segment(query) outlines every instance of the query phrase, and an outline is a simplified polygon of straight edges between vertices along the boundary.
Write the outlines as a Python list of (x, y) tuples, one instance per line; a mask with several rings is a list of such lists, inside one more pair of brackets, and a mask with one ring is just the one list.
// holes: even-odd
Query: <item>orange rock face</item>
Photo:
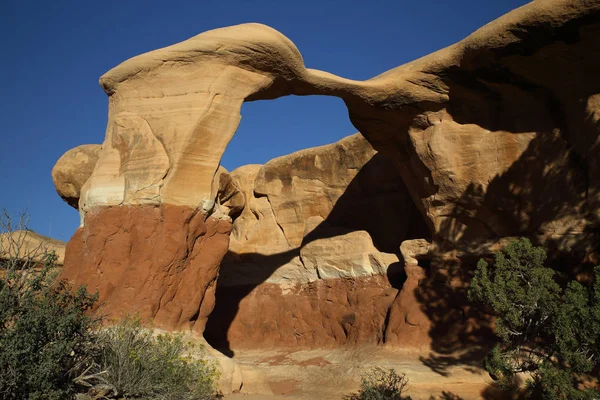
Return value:
[(167, 329), (189, 329), (202, 334), (208, 316), (214, 307), (214, 290), (221, 260), (228, 248), (231, 226), (230, 222), (209, 217), (204, 213), (185, 206), (162, 205), (158, 206), (123, 206), (95, 208), (87, 213), (85, 226), (77, 231), (68, 244), (64, 271), (62, 276), (76, 285), (86, 285), (89, 291), (99, 293), (100, 313), (111, 319), (127, 314), (138, 315), (145, 320), (152, 319), (156, 327)]
[(214, 311), (211, 315), (204, 335), (212, 345), (222, 350), (233, 349), (276, 347), (322, 347), (349, 344), (382, 343), (388, 310), (398, 293), (385, 276), (376, 275), (369, 277), (320, 280), (304, 284), (299, 284), (292, 288), (285, 290), (278, 284), (266, 283), (256, 286), (248, 286), (220, 287), (218, 300)]

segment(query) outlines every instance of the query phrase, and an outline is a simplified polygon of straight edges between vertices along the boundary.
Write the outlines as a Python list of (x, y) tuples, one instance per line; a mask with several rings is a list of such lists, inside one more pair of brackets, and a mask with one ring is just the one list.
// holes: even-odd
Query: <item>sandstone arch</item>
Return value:
[(488, 24), (459, 43), (360, 83), (305, 67), (299, 52), (285, 36), (261, 24), (247, 24), (206, 32), (181, 43), (130, 59), (104, 75), (99, 81), (109, 97), (109, 121), (103, 146), (92, 174), (81, 189), (79, 203), (83, 226), (69, 243), (64, 277), (98, 288), (107, 308), (117, 313), (138, 308), (166, 328), (191, 328), (200, 333), (214, 304), (213, 294), (220, 261), (226, 251), (231, 223), (215, 208), (216, 190), (213, 183), (221, 155), (239, 123), (241, 102), (289, 95), (336, 95), (346, 102), (351, 120), (372, 145), (394, 163), (428, 226), (435, 246), (471, 251), (479, 242), (517, 235), (535, 235), (564, 249), (593, 247), (590, 237), (597, 229), (600, 198), (598, 171), (598, 107), (600, 54), (594, 50), (600, 40), (600, 2), (551, 0), (530, 3)]

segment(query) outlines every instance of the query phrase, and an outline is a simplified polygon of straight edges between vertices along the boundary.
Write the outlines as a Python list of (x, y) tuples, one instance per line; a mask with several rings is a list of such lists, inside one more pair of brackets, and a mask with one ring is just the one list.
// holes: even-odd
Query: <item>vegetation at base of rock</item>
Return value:
[(142, 327), (139, 319), (126, 318), (119, 324), (99, 332), (100, 354), (98, 367), (100, 372), (105, 372), (103, 380), (119, 397), (170, 400), (209, 400), (215, 397), (214, 381), (219, 377), (215, 366), (202, 357), (203, 351), (192, 343), (185, 341), (181, 335), (164, 334), (154, 335), (151, 330)]
[(13, 226), (10, 216), (5, 212), (0, 217), (0, 233), (5, 240), (0, 240), (0, 400), (62, 400), (72, 398), (113, 398), (120, 397), (146, 399), (208, 400), (216, 397), (215, 382), (218, 375), (216, 368), (204, 358), (202, 350), (184, 341), (182, 336), (169, 334), (154, 336), (150, 330), (142, 328), (137, 320), (127, 319), (112, 328), (100, 329), (101, 320), (86, 313), (96, 304), (97, 295), (88, 293), (83, 286), (75, 290), (65, 281), (57, 280), (55, 264), (57, 257), (41, 248), (25, 251), (21, 235), (12, 235), (13, 232), (26, 232), (26, 218), (23, 214)]
[(490, 266), (483, 258), (479, 261), (469, 289), (469, 300), (486, 305), (496, 316), (496, 331), (500, 341), (489, 354), (485, 362), (486, 369), (508, 391), (517, 390), (516, 375), (522, 373), (529, 375), (526, 390), (529, 398), (558, 399), (589, 399), (600, 397), (598, 392), (584, 387), (585, 376), (599, 367), (600, 355), (600, 267), (595, 268), (593, 285), (586, 286), (574, 280), (569, 282), (564, 289), (555, 281), (555, 270), (544, 266), (546, 254), (543, 248), (533, 246), (527, 238), (512, 242), (502, 250), (495, 253), (494, 262)]
[(97, 326), (97, 320), (85, 314), (96, 302), (96, 296), (88, 294), (83, 287), (75, 291), (64, 281), (56, 281), (54, 269), (57, 256), (42, 249), (26, 249), (23, 233), (27, 218), (23, 215), (13, 224), (8, 213), (4, 212), (0, 217), (0, 233), (4, 234), (0, 244), (0, 399), (65, 399), (74, 394), (75, 386), (73, 380), (80, 372), (84, 365), (91, 360), (93, 345), (92, 329)]
[(345, 396), (343, 400), (410, 400), (411, 396), (404, 396), (402, 391), (405, 391), (409, 381), (405, 374), (399, 374), (393, 369), (386, 370), (378, 367), (373, 367), (368, 373), (361, 377), (361, 387), (358, 392)]
[(84, 313), (94, 304), (96, 297), (87, 293), (83, 288), (74, 292), (65, 282), (57, 282), (53, 283), (49, 273), (54, 261), (54, 256), (49, 254), (44, 268), (31, 276), (15, 271), (7, 271), (6, 277), (0, 281), (0, 376), (0, 399), (64, 399), (73, 394), (74, 390), (73, 378), (77, 375), (82, 365), (90, 356), (91, 329), (96, 322)]

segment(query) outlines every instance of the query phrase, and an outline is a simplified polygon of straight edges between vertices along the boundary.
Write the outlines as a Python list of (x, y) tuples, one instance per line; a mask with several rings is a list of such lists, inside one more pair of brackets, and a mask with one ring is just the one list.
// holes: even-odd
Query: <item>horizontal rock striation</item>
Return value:
[(391, 158), (436, 240), (463, 243), (519, 235), (534, 235), (566, 248), (595, 228), (598, 218), (597, 144), (600, 80), (594, 72), (600, 64), (600, 56), (592, 50), (598, 41), (600, 5), (594, 1), (553, 0), (530, 3), (490, 23), (459, 43), (360, 83), (304, 67), (302, 57), (291, 41), (276, 31), (261, 24), (246, 24), (205, 32), (186, 41), (130, 59), (102, 76), (100, 83), (109, 96), (109, 123), (97, 166), (81, 193), (80, 205), (83, 210), (98, 205), (169, 203), (212, 210), (216, 196), (212, 182), (224, 150), (238, 125), (241, 102), (289, 95), (321, 94), (342, 97), (348, 106), (351, 120), (376, 149)]

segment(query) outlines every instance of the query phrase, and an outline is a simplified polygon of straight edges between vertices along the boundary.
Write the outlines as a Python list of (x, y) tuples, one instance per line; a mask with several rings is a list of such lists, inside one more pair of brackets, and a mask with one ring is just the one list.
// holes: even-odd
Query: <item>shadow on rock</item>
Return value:
[[(377, 153), (358, 172), (322, 223), (304, 237), (300, 246), (277, 254), (244, 253), (240, 254), (229, 251), (224, 258), (217, 283), (215, 307), (208, 320), (204, 334), (208, 342), (228, 356), (234, 355), (230, 341), (230, 329), (240, 310), (240, 304), (258, 291), (275, 290), (264, 284), (277, 270), (299, 256), (304, 247), (318, 240), (336, 237), (341, 234), (365, 230), (372, 239), (375, 248), (381, 252), (398, 254), (399, 245), (403, 240), (427, 236), (428, 229), (400, 177), (387, 159)], [(336, 342), (359, 339), (357, 330), (364, 329), (375, 333), (371, 340), (382, 342), (387, 303), (391, 303), (406, 278), (402, 262), (389, 264), (386, 275), (362, 288), (361, 283), (350, 278), (337, 278), (328, 283), (327, 279), (296, 286), (296, 290), (314, 291), (334, 297), (326, 302), (340, 305), (334, 314), (346, 307), (347, 311), (341, 315), (336, 323), (343, 332), (338, 332), (338, 326), (324, 326), (328, 333), (335, 337)], [(277, 339), (268, 337), (273, 321), (268, 321), (269, 315), (256, 315), (256, 329), (265, 329), (265, 346), (276, 345)], [(360, 311), (354, 308), (366, 307), (364, 301), (373, 303), (373, 307), (383, 310), (380, 323), (377, 317), (360, 320)], [(339, 292), (345, 288), (363, 293), (356, 296)], [(331, 309), (323, 319), (336, 319), (338, 315), (331, 315)], [(274, 298), (281, 298), (281, 290), (277, 289)], [(311, 304), (309, 308), (319, 308), (319, 304)], [(275, 309), (285, 304), (272, 304)], [(382, 325), (375, 330), (374, 324)], [(362, 324), (370, 325), (365, 328)]]

